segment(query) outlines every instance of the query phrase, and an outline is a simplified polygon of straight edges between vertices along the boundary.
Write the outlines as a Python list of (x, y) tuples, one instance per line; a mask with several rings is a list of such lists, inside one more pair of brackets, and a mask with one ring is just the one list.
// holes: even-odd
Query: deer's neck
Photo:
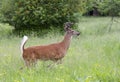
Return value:
[(67, 49), (69, 48), (72, 37), (72, 36), (66, 33), (66, 34), (62, 42), (61, 41), (62, 46), (65, 50), (69, 50)]

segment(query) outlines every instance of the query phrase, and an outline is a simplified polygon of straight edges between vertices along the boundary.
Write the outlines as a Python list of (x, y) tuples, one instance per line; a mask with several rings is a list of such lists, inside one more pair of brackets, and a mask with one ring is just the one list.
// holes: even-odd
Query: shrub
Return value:
[(99, 11), (101, 12), (101, 14), (112, 16), (120, 16), (119, 12), (120, 14), (120, 0), (104, 0), (104, 1), (100, 3), (98, 9), (99, 7)]
[(14, 2), (16, 1), (12, 0), (1, 0), (0, 11), (0, 15), (1, 13), (0, 17), (0, 21), (4, 22), (11, 23), (10, 21), (11, 21), (14, 9)]
[[(9, 8), (4, 9), (5, 7), (2, 8), (2, 14), (3, 12), (4, 16), (6, 19), (5, 21), (14, 26), (15, 26), (16, 29), (30, 28), (34, 28), (33, 27), (38, 29), (39, 26), (39, 28), (44, 27), (56, 26), (60, 25), (59, 26), (63, 25), (64, 22), (71, 21), (75, 21), (73, 22), (77, 21), (77, 17), (76, 16), (78, 15), (79, 11), (79, 0), (5, 0), (10, 2), (9, 5), (6, 6)], [(10, 6), (11, 5), (13, 6)]]
[(98, 15), (111, 16), (120, 16), (119, 12), (120, 14), (120, 0), (88, 0), (86, 1), (85, 2), (85, 6), (86, 4), (85, 10), (86, 10), (85, 14), (90, 15), (91, 15), (91, 11), (92, 13), (92, 15), (97, 14)]

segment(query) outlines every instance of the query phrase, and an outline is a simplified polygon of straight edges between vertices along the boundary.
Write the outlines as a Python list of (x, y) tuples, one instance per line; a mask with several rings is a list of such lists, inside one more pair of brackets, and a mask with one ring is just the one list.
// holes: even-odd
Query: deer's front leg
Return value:
[(58, 60), (54, 60), (53, 63), (47, 66), (49, 68), (53, 68), (51, 67), (55, 66), (59, 64), (62, 64), (62, 59)]
[(56, 62), (57, 66), (58, 64), (62, 64), (62, 59), (61, 59), (57, 61)]

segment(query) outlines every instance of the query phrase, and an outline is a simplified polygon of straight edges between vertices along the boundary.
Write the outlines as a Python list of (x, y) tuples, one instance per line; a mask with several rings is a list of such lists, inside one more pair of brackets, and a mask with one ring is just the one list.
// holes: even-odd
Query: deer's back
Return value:
[(50, 44), (52, 45), (42, 46), (37, 46), (29, 47), (25, 49), (24, 48), (23, 58), (26, 59), (35, 59), (48, 60), (57, 60), (63, 58), (65, 54), (65, 52), (64, 48), (61, 48), (63, 47), (59, 44)]

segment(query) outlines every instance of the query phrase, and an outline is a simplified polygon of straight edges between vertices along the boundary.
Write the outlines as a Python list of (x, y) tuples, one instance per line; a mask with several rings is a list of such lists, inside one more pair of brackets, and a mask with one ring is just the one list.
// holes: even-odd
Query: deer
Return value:
[(74, 30), (73, 31), (70, 27), (74, 24), (70, 22), (66, 22), (64, 25), (64, 28), (65, 32), (66, 32), (63, 40), (59, 42), (50, 44), (48, 45), (33, 46), (26, 48), (24, 48), (24, 46), (26, 43), (28, 39), (28, 37), (26, 36), (24, 36), (21, 42), (21, 43), (20, 47), (23, 58), (25, 62), (25, 66), (29, 67), (31, 65), (29, 64), (34, 64), (37, 60), (41, 60), (45, 61), (50, 60), (54, 62), (57, 62), (62, 60), (66, 54), (69, 48), (71, 41), (71, 40), (74, 35), (78, 35), (76, 36), (80, 35), (80, 32)]

